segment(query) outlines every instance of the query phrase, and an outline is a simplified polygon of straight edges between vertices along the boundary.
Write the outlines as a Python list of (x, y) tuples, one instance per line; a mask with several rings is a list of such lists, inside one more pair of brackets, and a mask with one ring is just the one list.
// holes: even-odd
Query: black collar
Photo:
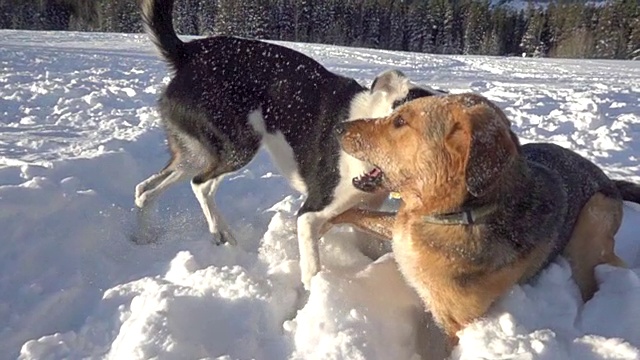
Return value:
[(490, 204), (470, 209), (467, 209), (457, 212), (441, 214), (426, 215), (422, 218), (426, 223), (445, 225), (472, 225), (481, 222), (498, 208), (496, 204)]

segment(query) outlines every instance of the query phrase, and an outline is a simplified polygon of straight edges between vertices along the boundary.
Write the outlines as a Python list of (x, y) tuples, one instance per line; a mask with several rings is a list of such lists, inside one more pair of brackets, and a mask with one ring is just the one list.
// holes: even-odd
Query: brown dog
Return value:
[(516, 284), (528, 281), (559, 254), (564, 254), (570, 261), (575, 279), (585, 300), (591, 298), (596, 289), (594, 266), (605, 263), (625, 266), (614, 252), (614, 236), (622, 220), (622, 199), (640, 202), (640, 186), (626, 182), (611, 180), (594, 164), (573, 152), (552, 144), (520, 144), (503, 112), (484, 97), (471, 94), (461, 94), (415, 100), (402, 106), (387, 118), (352, 121), (336, 127), (335, 132), (346, 152), (359, 159), (374, 164), (378, 169), (354, 180), (354, 185), (374, 191), (381, 189), (400, 192), (403, 202), (397, 214), (353, 209), (333, 219), (334, 224), (349, 223), (383, 238), (393, 239), (393, 249), (399, 268), (410, 285), (414, 287), (450, 340), (450, 347), (457, 343), (456, 333), (464, 326), (486, 313), (492, 303)]

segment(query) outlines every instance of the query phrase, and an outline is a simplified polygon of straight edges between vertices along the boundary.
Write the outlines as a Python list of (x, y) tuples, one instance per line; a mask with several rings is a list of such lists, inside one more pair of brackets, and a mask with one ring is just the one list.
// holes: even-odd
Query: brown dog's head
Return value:
[(354, 180), (354, 185), (362, 190), (371, 192), (381, 188), (393, 191), (412, 191), (422, 193), (427, 191), (437, 196), (446, 195), (438, 192), (446, 191), (455, 197), (464, 197), (467, 192), (477, 197), (485, 195), (497, 181), (504, 170), (519, 151), (519, 142), (510, 129), (510, 122), (501, 110), (484, 97), (472, 93), (416, 99), (402, 106), (387, 118), (358, 120), (342, 123), (334, 129), (345, 152), (363, 161), (373, 164), (377, 169)]

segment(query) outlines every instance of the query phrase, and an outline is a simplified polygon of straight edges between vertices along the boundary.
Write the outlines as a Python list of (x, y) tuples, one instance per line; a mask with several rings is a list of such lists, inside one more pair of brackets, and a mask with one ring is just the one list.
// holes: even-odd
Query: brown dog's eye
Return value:
[(405, 120), (401, 117), (399, 117), (401, 116), (397, 117), (393, 120), (393, 124), (395, 128), (399, 128), (405, 125), (407, 125), (406, 124)]

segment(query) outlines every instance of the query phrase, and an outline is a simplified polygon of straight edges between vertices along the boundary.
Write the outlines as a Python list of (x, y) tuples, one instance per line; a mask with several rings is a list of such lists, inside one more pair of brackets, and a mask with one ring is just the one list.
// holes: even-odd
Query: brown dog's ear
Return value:
[(466, 167), (466, 179), (467, 191), (472, 195), (476, 197), (480, 197), (486, 194), (496, 182), (498, 178), (508, 165), (515, 154), (517, 154), (517, 144), (513, 139), (517, 139), (513, 133), (503, 125), (499, 125), (486, 118), (482, 118), (472, 124), (473, 131), (472, 132)]
[(445, 140), (445, 145), (448, 151), (452, 156), (455, 171), (464, 174), (467, 192), (476, 197), (480, 197), (486, 194), (492, 187), (518, 150), (519, 144), (517, 137), (510, 130), (507, 124), (495, 110), (483, 104), (473, 104), (468, 107), (455, 105), (449, 108), (449, 113), (452, 121)]

